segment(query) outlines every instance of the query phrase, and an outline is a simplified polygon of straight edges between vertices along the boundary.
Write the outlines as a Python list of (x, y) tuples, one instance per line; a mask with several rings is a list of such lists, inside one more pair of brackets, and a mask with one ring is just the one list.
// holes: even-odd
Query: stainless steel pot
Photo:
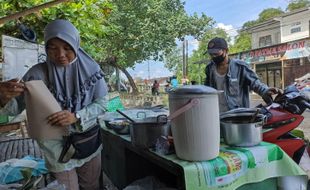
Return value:
[(242, 146), (246, 147), (250, 146), (254, 146), (258, 144), (262, 141), (262, 127), (265, 121), (265, 116), (261, 114), (257, 114), (253, 120), (253, 116), (257, 110), (253, 109), (248, 109), (240, 111), (240, 108), (238, 112), (231, 111), (221, 116), (220, 124), (221, 128), (221, 134), (223, 135), (224, 141), (227, 145), (234, 146)]
[(130, 132), (131, 140), (132, 144), (138, 147), (143, 148), (147, 148), (151, 147), (155, 145), (157, 139), (161, 136), (167, 136), (171, 134), (170, 129), (170, 124), (167, 120), (167, 115), (160, 115), (156, 117), (149, 117), (137, 120), (135, 120), (135, 122), (130, 125)]

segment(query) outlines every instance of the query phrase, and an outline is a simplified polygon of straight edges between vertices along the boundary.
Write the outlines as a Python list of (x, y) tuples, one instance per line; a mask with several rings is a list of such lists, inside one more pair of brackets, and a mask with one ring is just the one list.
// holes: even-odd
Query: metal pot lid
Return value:
[(182, 86), (173, 90), (169, 91), (169, 94), (179, 94), (177, 95), (184, 94), (218, 94), (218, 91), (215, 89), (209, 86), (201, 85), (185, 85), (183, 86)]
[[(237, 109), (233, 109), (229, 111), (221, 113), (220, 115), (220, 119), (222, 119), (230, 117), (235, 117), (250, 116), (254, 115), (257, 109), (260, 109), (258, 108), (235, 108)], [(260, 113), (256, 116), (259, 117), (263, 117), (264, 115)]]
[(163, 114), (161, 115), (156, 116), (158, 117), (150, 117), (135, 119), (135, 123), (133, 124), (144, 124), (142, 123), (147, 124), (164, 124), (168, 122), (168, 116)]

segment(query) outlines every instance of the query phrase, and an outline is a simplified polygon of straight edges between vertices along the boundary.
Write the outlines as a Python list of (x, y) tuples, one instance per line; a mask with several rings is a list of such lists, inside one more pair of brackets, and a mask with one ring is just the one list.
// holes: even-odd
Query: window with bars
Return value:
[(272, 45), (271, 35), (267, 35), (269, 36), (264, 36), (259, 38), (259, 47), (263, 47), (267, 46)]
[(296, 28), (291, 28), (291, 34), (294, 33), (300, 32), (301, 31), (301, 27), (294, 27)]

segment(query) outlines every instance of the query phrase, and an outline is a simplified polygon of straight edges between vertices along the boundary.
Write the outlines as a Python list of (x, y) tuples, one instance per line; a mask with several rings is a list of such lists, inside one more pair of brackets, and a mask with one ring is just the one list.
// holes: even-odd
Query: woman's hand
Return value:
[(14, 98), (21, 95), (25, 90), (25, 85), (22, 83), (18, 82), (18, 79), (10, 79), (12, 80), (1, 82), (0, 83), (0, 102), (1, 106), (3, 106), (9, 101), (13, 98)]
[(64, 111), (57, 112), (51, 115), (47, 118), (49, 124), (56, 126), (64, 127), (68, 126), (77, 122), (78, 120), (75, 116), (75, 114), (70, 112), (67, 110), (62, 110)]

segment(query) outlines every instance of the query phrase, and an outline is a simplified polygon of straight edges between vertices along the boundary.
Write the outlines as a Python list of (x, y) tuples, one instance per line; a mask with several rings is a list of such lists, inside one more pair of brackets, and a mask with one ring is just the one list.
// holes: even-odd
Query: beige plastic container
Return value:
[(220, 141), (220, 124), (218, 98), (218, 92), (213, 88), (201, 85), (190, 85), (181, 87), (173, 91), (169, 92), (169, 108), (170, 114), (172, 114), (189, 103), (192, 99), (199, 100), (198, 104), (193, 106), (189, 109), (171, 121), (172, 132), (176, 153), (177, 156), (181, 159), (192, 161), (197, 161), (210, 160), (215, 158), (219, 155)]

